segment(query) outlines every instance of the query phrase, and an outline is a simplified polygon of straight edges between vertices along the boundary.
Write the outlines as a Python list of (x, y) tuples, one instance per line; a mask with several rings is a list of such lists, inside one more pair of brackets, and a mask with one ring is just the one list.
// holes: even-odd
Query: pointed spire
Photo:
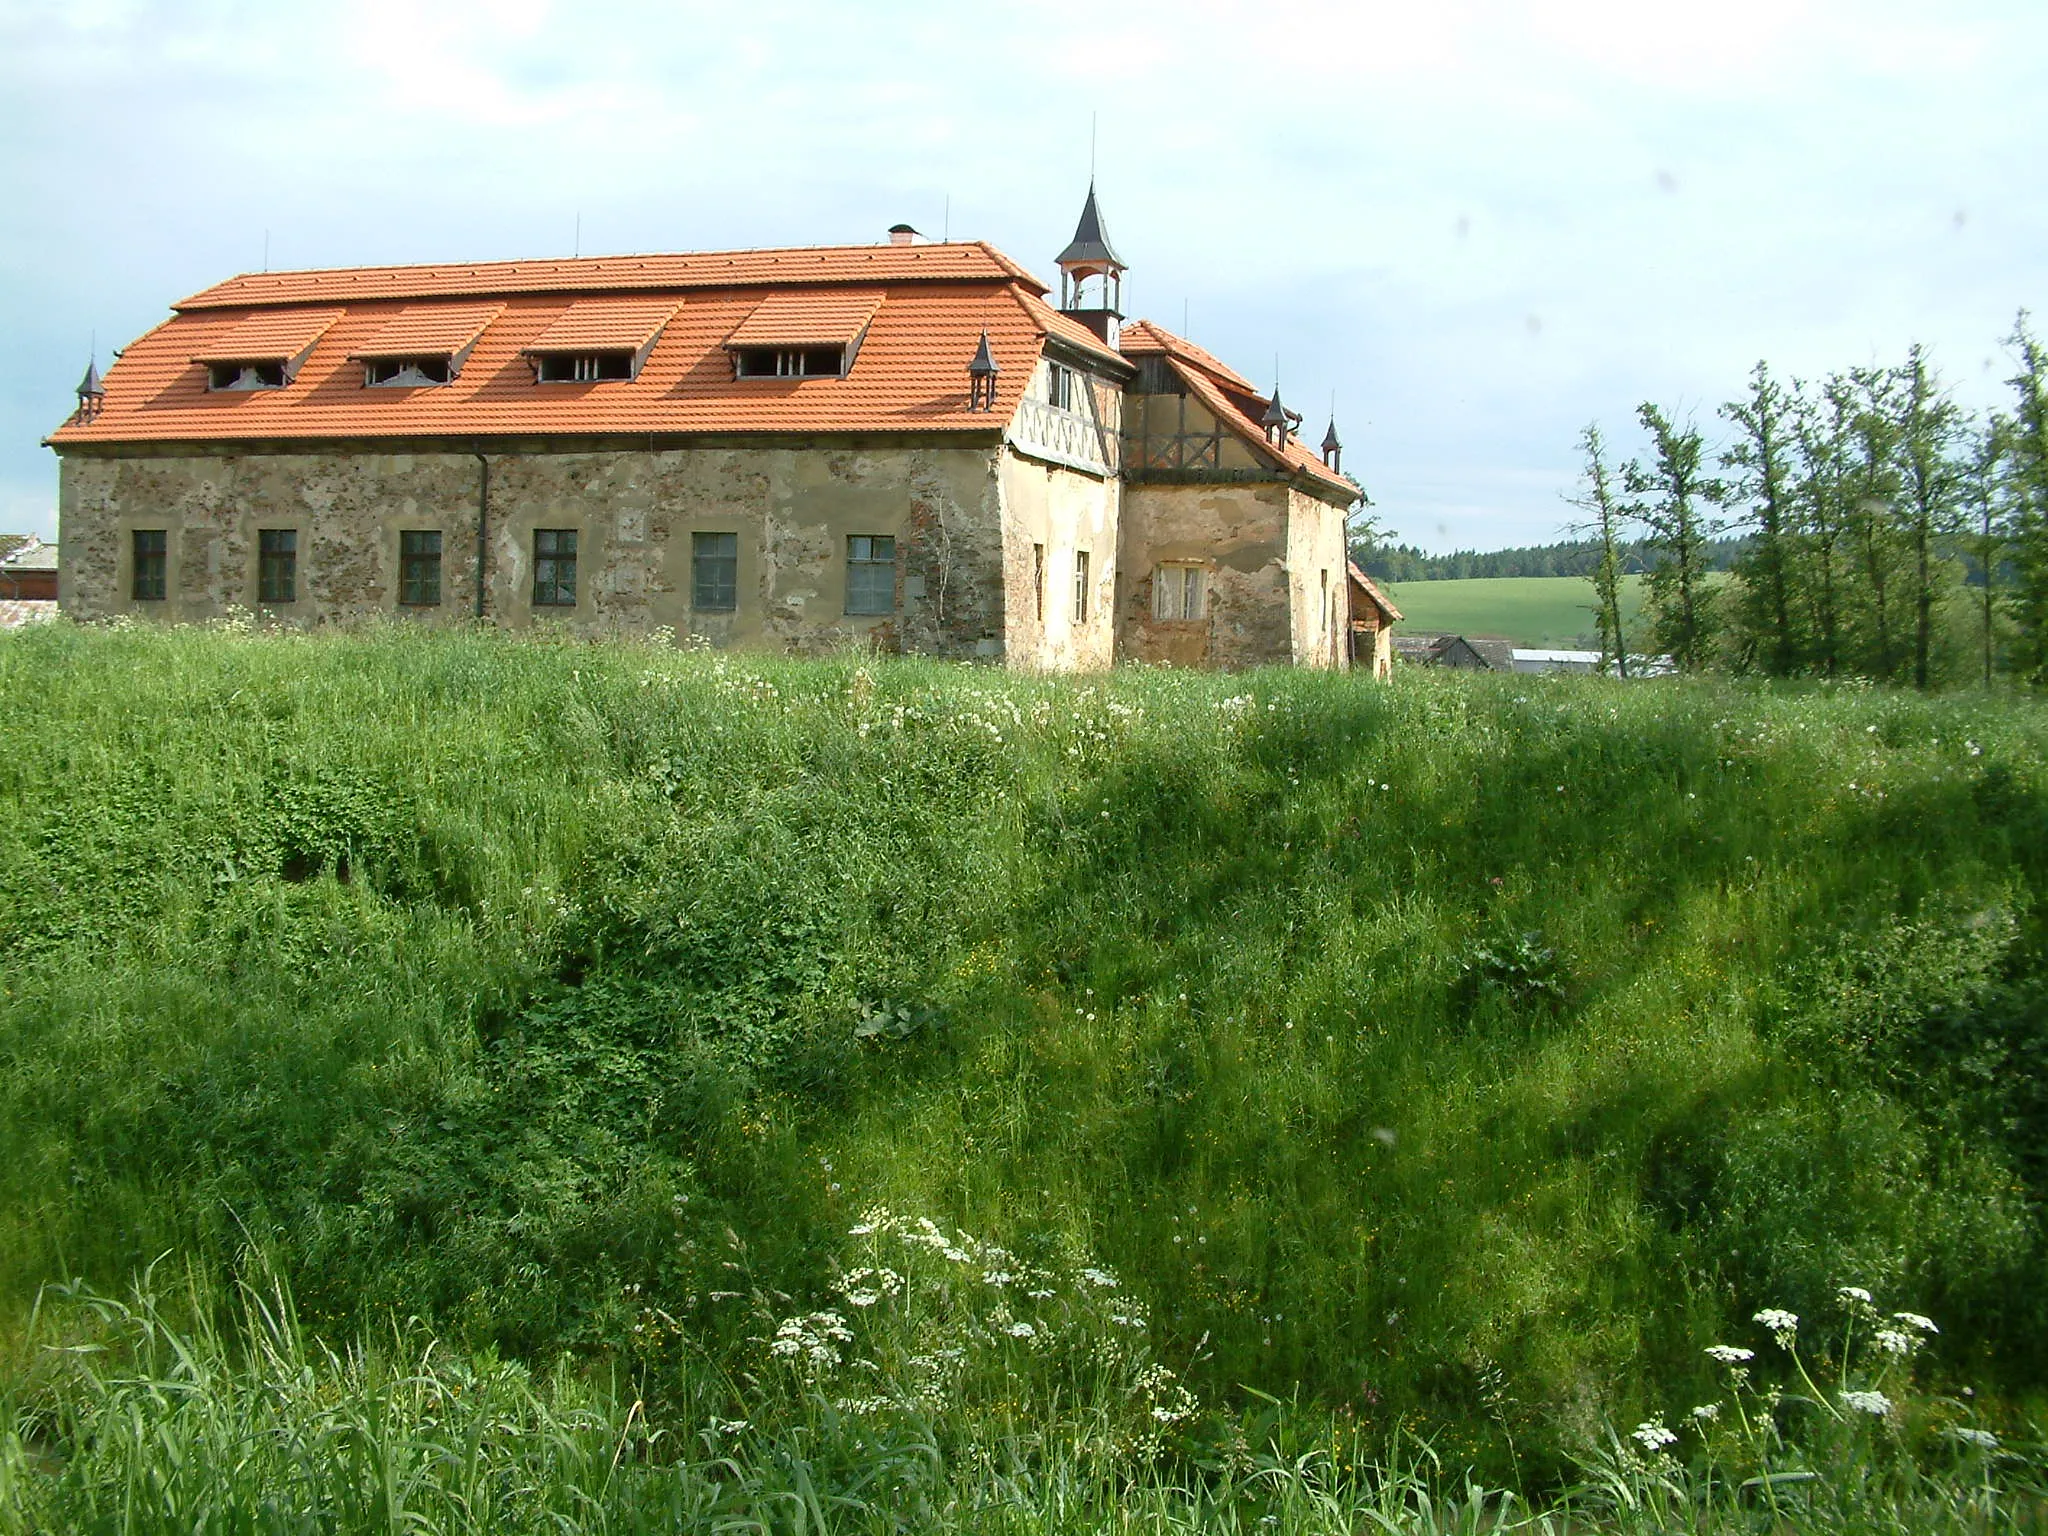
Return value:
[(1268, 407), (1261, 420), (1261, 424), (1270, 440), (1274, 441), (1277, 446), (1284, 446), (1290, 422), (1290, 413), (1283, 407), (1277, 384)]
[(1110, 246), (1100, 213), (1092, 177), (1074, 238), (1056, 259), (1061, 266), (1079, 263), (1122, 269), (1125, 265)]
[(970, 411), (992, 410), (995, 402), (996, 380), (999, 370), (993, 357), (986, 329), (981, 332), (978, 347), (968, 367), (970, 379)]
[(105, 394), (96, 365), (96, 360), (89, 361), (88, 369), (76, 389), (79, 413), (89, 418), (97, 413)]
[(1324, 461), (1334, 469), (1338, 468), (1341, 455), (1342, 445), (1335, 426), (1333, 413), (1330, 420), (1320, 448)]

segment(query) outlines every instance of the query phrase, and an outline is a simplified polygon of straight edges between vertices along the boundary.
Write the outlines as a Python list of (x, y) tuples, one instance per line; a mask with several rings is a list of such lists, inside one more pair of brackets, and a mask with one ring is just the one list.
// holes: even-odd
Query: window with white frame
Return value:
[(1090, 555), (1088, 551), (1076, 551), (1074, 571), (1072, 616), (1075, 623), (1084, 623), (1088, 618), (1089, 613), (1090, 573)]
[(1155, 567), (1153, 589), (1153, 617), (1162, 621), (1195, 621), (1205, 617), (1206, 572), (1203, 564), (1190, 562), (1161, 563)]

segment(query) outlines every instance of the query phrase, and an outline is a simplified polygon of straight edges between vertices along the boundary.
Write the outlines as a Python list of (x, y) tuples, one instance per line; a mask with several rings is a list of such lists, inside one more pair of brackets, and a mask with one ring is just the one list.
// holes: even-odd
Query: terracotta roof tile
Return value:
[[(735, 379), (725, 343), (762, 302), (758, 286), (696, 290), (651, 305), (655, 313), (673, 311), (633, 380), (537, 385), (525, 354), (571, 310), (568, 295), (512, 295), (480, 336), (457, 378), (443, 385), (402, 390), (366, 388), (355, 355), (412, 307), (391, 301), (349, 303), (285, 388), (250, 391), (209, 391), (205, 369), (189, 362), (242, 322), (242, 313), (202, 308), (179, 313), (129, 346), (107, 373), (105, 404), (91, 421), (74, 418), (49, 438), (55, 447), (118, 442), (557, 435), (926, 431), (993, 432), (1014, 415), (1046, 340), (1045, 309), (1028, 286), (1006, 277), (973, 282), (908, 281), (887, 285), (853, 368), (846, 377)], [(985, 328), (1000, 372), (994, 413), (969, 411), (967, 366)]]
[(1048, 285), (985, 241), (903, 246), (871, 245), (316, 270), (239, 275), (172, 305), (178, 311), (369, 300), (612, 291), (659, 291), (795, 284), (854, 283), (881, 286), (913, 281), (1015, 281), (1043, 294)]
[(724, 342), (727, 347), (842, 347), (855, 341), (869, 325), (885, 296), (881, 290), (810, 289), (770, 294), (761, 301)]
[[(1275, 447), (1260, 428), (1228, 391), (1202, 370), (1170, 355), (1169, 364), (1203, 404), (1229, 429), (1275, 467), (1287, 469), (1322, 483), (1326, 487), (1356, 497), (1359, 489), (1352, 480), (1331, 469), (1295, 437), (1290, 436), (1284, 448)], [(1269, 402), (1260, 397), (1252, 396), (1262, 408)]]
[(190, 360), (196, 363), (290, 361), (307, 352), (342, 314), (339, 310), (293, 311), (256, 313), (212, 334)]
[(1356, 562), (1347, 562), (1350, 578), (1382, 612), (1389, 622), (1402, 620), (1403, 614)]
[(437, 305), (409, 305), (348, 355), (353, 359), (384, 359), (453, 356), (467, 349), (502, 311), (503, 305)]
[(1022, 298), (1031, 317), (1047, 334), (1058, 336), (1072, 346), (1096, 357), (1127, 365), (1127, 361), (1118, 350), (1108, 345), (1087, 326), (1070, 318), (1036, 295), (1025, 294)]
[(1253, 384), (1205, 350), (1149, 321), (1139, 320), (1122, 327), (1119, 340), (1120, 349), (1128, 355), (1167, 354), (1194, 365), (1229, 387), (1248, 393), (1256, 392)]
[(580, 298), (573, 301), (522, 348), (529, 353), (559, 353), (598, 350), (638, 350), (654, 339), (674, 316), (679, 307), (673, 299), (645, 300), (607, 298)]

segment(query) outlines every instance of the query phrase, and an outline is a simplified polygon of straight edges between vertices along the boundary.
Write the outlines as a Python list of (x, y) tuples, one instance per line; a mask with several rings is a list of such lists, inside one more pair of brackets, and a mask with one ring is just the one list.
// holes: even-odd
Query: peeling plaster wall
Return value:
[[(1132, 484), (1125, 488), (1121, 562), (1124, 572), (1119, 608), (1118, 654), (1132, 660), (1232, 668), (1281, 663), (1291, 659), (1289, 576), (1287, 569), (1286, 487), (1278, 482), (1222, 484)], [(1203, 618), (1196, 621), (1157, 621), (1153, 616), (1153, 574), (1159, 563), (1201, 562), (1206, 586)]]
[[(1119, 481), (1041, 462), (1012, 451), (1004, 453), (1001, 471), (1005, 565), (1011, 594), (1005, 651), (1013, 665), (1048, 670), (1090, 670), (1108, 667), (1116, 657), (1119, 503), (1125, 493)], [(1089, 554), (1087, 618), (1081, 623), (1074, 620), (1076, 556), (1080, 550)], [(1038, 549), (1044, 551), (1042, 604), (1037, 589)]]
[(1285, 490), (1287, 574), (1293, 643), (1290, 658), (1297, 665), (1340, 668), (1348, 665), (1348, 575), (1344, 510), (1290, 486)]
[[(1001, 656), (1005, 624), (1003, 506), (995, 446), (947, 448), (825, 440), (780, 446), (693, 447), (665, 450), (491, 451), (487, 615), (505, 625), (558, 624), (580, 632), (644, 632), (662, 624), (720, 645), (809, 652), (855, 643), (957, 656)], [(283, 621), (314, 624), (400, 611), (423, 622), (459, 622), (473, 615), (479, 464), (469, 453), (390, 453), (371, 449), (323, 453), (158, 452), (64, 455), (60, 469), (61, 593), (67, 611), (83, 619), (135, 613), (175, 620), (201, 619), (255, 605), (257, 530), (298, 530), (298, 600), (266, 610)], [(875, 617), (845, 614), (847, 538), (859, 534), (896, 538), (896, 612)], [(724, 532), (738, 535), (738, 601), (732, 613), (696, 613), (692, 607), (691, 533)], [(405, 529), (442, 530), (442, 603), (434, 609), (398, 609), (398, 534)], [(577, 531), (577, 603), (572, 609), (533, 606), (534, 530)], [(166, 528), (170, 597), (161, 603), (131, 601), (133, 530)]]

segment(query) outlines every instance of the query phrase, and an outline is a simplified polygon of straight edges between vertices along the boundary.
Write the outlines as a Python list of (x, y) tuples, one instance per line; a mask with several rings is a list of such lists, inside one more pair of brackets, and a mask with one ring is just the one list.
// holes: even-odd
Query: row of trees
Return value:
[[(1393, 583), (1426, 580), (1453, 579), (1591, 576), (1603, 557), (1599, 540), (1587, 538), (1492, 551), (1459, 550), (1446, 554), (1433, 554), (1411, 545), (1385, 545), (1366, 540), (1354, 543), (1352, 558), (1375, 580)], [(1732, 537), (1712, 540), (1707, 553), (1710, 570), (1729, 570), (1746, 547), (1745, 539)], [(1655, 552), (1636, 541), (1625, 544), (1620, 555), (1625, 572), (1646, 573), (1654, 563)]]
[[(1728, 436), (1711, 448), (1699, 428), (1646, 402), (1637, 413), (1649, 451), (1617, 466), (1596, 423), (1583, 432), (1584, 481), (1571, 502), (1588, 513), (1598, 633), (1610, 663), (1625, 670), (1630, 652), (1666, 652), (1683, 671), (1718, 667), (1777, 676), (1857, 676), (1926, 688), (1945, 678), (2011, 673), (2033, 686), (2048, 686), (2048, 358), (2021, 314), (2007, 343), (2017, 364), (2011, 410), (1976, 418), (1959, 406), (1918, 345), (1896, 367), (1851, 369), (1817, 382), (1782, 382), (1758, 362), (1743, 395), (1719, 408)], [(1624, 634), (1621, 583), (1639, 546), (1651, 551), (1645, 634)], [(1731, 531), (1745, 535), (1729, 581), (1711, 581), (1709, 553)]]

